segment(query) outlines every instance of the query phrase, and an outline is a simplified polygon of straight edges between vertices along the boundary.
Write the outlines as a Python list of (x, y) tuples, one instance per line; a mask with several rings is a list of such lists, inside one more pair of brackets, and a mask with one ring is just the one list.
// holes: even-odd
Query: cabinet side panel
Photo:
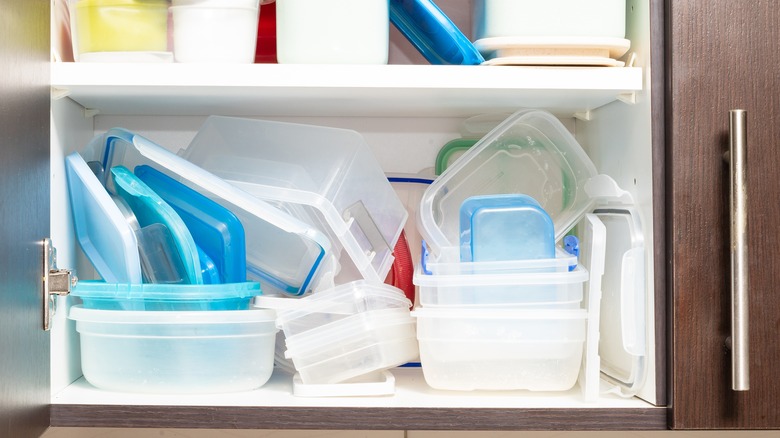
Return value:
[[(670, 70), (670, 165), (673, 173), (671, 241), (672, 250), (673, 398), (672, 415), (674, 428), (780, 428), (780, 382), (777, 365), (780, 361), (780, 344), (776, 341), (780, 323), (780, 296), (777, 292), (777, 280), (780, 276), (780, 247), (772, 241), (780, 232), (780, 207), (777, 201), (780, 185), (777, 170), (780, 159), (780, 78), (777, 67), (780, 62), (780, 10), (773, 0), (721, 2), (683, 0), (670, 2), (669, 52)], [(730, 351), (725, 347), (731, 325), (729, 219), (729, 173), (722, 156), (728, 145), (729, 109), (746, 109), (748, 119), (747, 138), (749, 317), (750, 391), (732, 392)]]
[(41, 293), (42, 239), (48, 235), (49, 205), (49, 2), (45, 0), (0, 0), (0, 112), (0, 255), (0, 382), (0, 437), (38, 437), (49, 425), (49, 336), (42, 330)]

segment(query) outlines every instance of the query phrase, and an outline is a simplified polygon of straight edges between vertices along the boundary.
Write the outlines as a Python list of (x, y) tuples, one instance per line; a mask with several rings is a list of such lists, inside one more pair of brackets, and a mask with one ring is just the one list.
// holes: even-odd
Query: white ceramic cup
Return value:
[(189, 63), (254, 63), (259, 13), (259, 8), (197, 6), (174, 6), (170, 7), (173, 23), (174, 55), (176, 62)]

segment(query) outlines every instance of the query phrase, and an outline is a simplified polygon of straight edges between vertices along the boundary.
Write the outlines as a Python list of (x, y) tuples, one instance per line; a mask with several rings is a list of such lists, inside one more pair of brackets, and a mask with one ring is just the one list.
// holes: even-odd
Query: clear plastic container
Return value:
[(76, 61), (162, 61), (169, 62), (173, 59), (168, 47), (168, 0), (70, 0), (71, 33), (73, 37), (73, 51)]
[(470, 309), (432, 309), (420, 308), (411, 314), (417, 318), (417, 331), (422, 369), (427, 384), (436, 389), (468, 391), (475, 390), (507, 390), (564, 391), (573, 387), (578, 378), (583, 355), (583, 346), (586, 336), (587, 311), (583, 310), (517, 310), (493, 309), (478, 311)]
[(566, 269), (561, 272), (535, 272), (530, 268), (525, 272), (512, 272), (502, 271), (470, 273), (427, 275), (418, 267), (415, 271), (414, 282), (418, 287), (419, 302), (424, 307), (462, 307), (475, 308), (506, 307), (529, 308), (580, 308), (582, 299), (584, 283), (588, 280), (588, 272), (581, 266), (571, 272)]
[(81, 280), (72, 288), (71, 295), (81, 298), (84, 309), (115, 310), (127, 310), (138, 311), (142, 310), (157, 311), (249, 310), (251, 298), (261, 294), (260, 284), (256, 282), (249, 282), (229, 284), (203, 284), (199, 285), (181, 284), (115, 284), (98, 281)]
[(167, 394), (236, 392), (256, 389), (266, 383), (272, 374), (276, 329), (273, 322), (274, 312), (259, 310), (196, 312), (183, 312), (121, 311), (86, 309), (80, 306), (70, 308), (69, 319), (74, 320), (80, 338), (82, 371), (87, 381), (98, 388), (114, 391)]
[(362, 279), (380, 282), (384, 280), (393, 262), (392, 252), (403, 228), (408, 214), (363, 137), (355, 131), (326, 127), (270, 121), (212, 116), (207, 119), (182, 155), (186, 159), (257, 198), (271, 203), (304, 222), (311, 224), (329, 236), (337, 255), (342, 248), (345, 253), (338, 258), (342, 269), (341, 282)]
[(460, 260), (459, 234), (460, 230), (459, 213), (461, 206), (466, 199), (473, 196), (520, 193), (533, 197), (553, 220), (556, 240), (560, 240), (595, 203), (584, 190), (587, 182), (597, 174), (595, 166), (571, 133), (549, 112), (538, 110), (521, 110), (512, 115), (489, 133), (442, 173), (426, 190), (419, 210), (418, 223), (421, 234), (431, 250), (434, 260), (445, 262)]
[(258, 296), (255, 301), (256, 307), (275, 309), (277, 313), (277, 325), (285, 334), (288, 338), (302, 334), (356, 314), (378, 310), (389, 309), (404, 309), (407, 314), (411, 303), (399, 288), (381, 283), (373, 283), (361, 280), (337, 286), (331, 289), (323, 290), (305, 297), (296, 299), (266, 296)]
[(391, 368), (413, 360), (418, 356), (418, 350), (414, 320), (407, 309), (385, 309), (359, 313), (322, 326), (306, 333), (286, 338), (287, 349), (285, 356), (292, 360), (302, 382), (306, 384), (337, 383)]

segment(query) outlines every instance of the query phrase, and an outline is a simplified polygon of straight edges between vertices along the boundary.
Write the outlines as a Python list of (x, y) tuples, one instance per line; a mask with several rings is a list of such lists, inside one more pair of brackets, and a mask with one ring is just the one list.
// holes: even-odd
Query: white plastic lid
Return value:
[(82, 322), (116, 324), (233, 324), (273, 322), (275, 315), (274, 311), (261, 309), (245, 310), (211, 311), (136, 311), (87, 309), (79, 305), (70, 307), (69, 319)]

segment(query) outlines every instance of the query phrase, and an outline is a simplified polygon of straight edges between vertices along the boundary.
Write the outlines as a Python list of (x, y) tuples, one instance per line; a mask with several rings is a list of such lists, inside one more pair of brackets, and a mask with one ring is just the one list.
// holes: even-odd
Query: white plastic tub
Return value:
[(98, 388), (115, 391), (146, 393), (213, 393), (254, 390), (266, 383), (272, 373), (276, 330), (273, 311), (263, 310), (228, 311), (123, 311), (87, 309), (75, 305), (70, 311), (69, 318), (76, 321), (76, 329), (80, 336), (82, 371), (87, 381)]
[(626, 0), (474, 0), (474, 16), (475, 38), (504, 37), (597, 37), (625, 38)]
[(204, 5), (193, 2), (190, 4), (170, 7), (173, 23), (174, 55), (176, 62), (227, 63), (250, 63), (254, 61), (259, 13), (259, 7), (214, 6)]
[(556, 310), (538, 311), (493, 309), (480, 311), (459, 309), (430, 309), (422, 308), (412, 312), (417, 320), (417, 331), (422, 369), (427, 384), (436, 389), (469, 391), (474, 390), (507, 390), (562, 391), (572, 388), (578, 378), (586, 335), (586, 322), (587, 314), (585, 310)]
[(389, 40), (389, 13), (388, 0), (332, 0), (328, 1), (306, 0), (276, 0), (277, 59), (279, 63), (328, 64), (384, 64), (388, 62)]

